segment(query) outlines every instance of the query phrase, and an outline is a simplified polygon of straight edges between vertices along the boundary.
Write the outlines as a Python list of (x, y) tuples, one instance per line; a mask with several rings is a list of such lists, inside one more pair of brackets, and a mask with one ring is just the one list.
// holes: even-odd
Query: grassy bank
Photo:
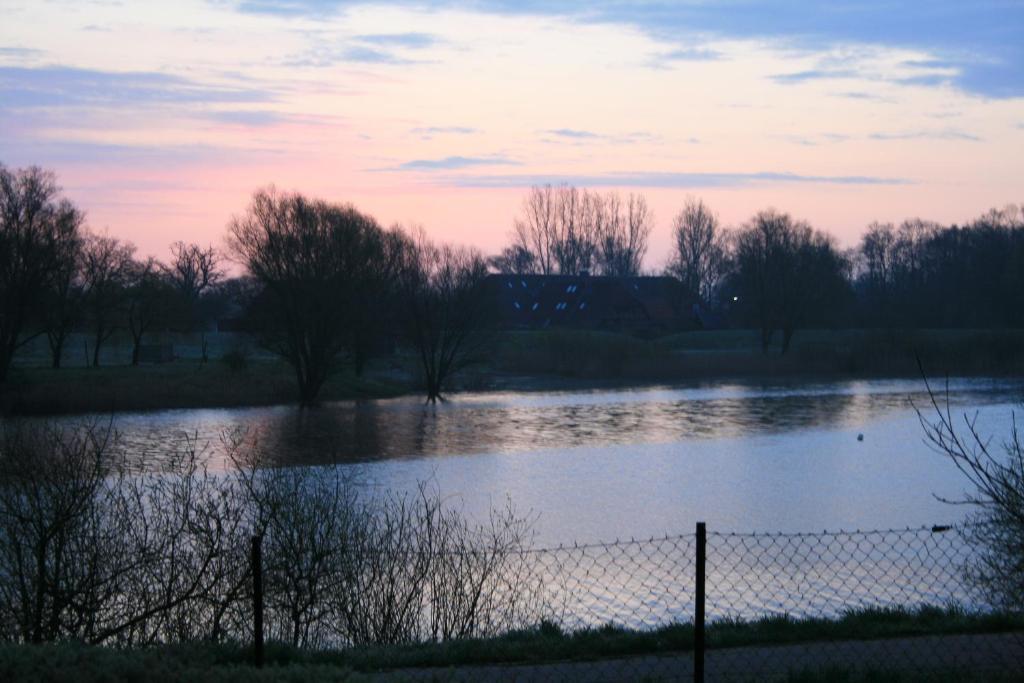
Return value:
[[(613, 626), (566, 633), (550, 623), (537, 628), (488, 639), (467, 639), (438, 644), (406, 645), (312, 652), (271, 643), (266, 650), (267, 668), (260, 672), (249, 666), (251, 653), (245, 646), (200, 644), (133, 650), (120, 650), (72, 645), (0, 646), (0, 680), (39, 680), (84, 683), (119, 680), (172, 681), (222, 681), (263, 680), (356, 681), (365, 679), (361, 674), (405, 668), (447, 669), (453, 667), (494, 664), (530, 664), (624, 658), (639, 655), (682, 653), (692, 649), (693, 630), (690, 624), (671, 625), (654, 631), (635, 631)], [(748, 622), (722, 621), (709, 624), (706, 637), (709, 649), (845, 640), (879, 639), (925, 635), (995, 633), (1024, 630), (1024, 615), (970, 615), (956, 609), (923, 608), (914, 610), (882, 609), (860, 610), (835, 620), (774, 617)], [(793, 680), (915, 680), (881, 674), (876, 678), (830, 671), (839, 678), (820, 678), (821, 672), (796, 675)]]
[(494, 369), (513, 374), (548, 375), (585, 379), (610, 379), (663, 382), (728, 378), (840, 377), (918, 376), (918, 356), (931, 375), (1024, 376), (1024, 330), (811, 330), (798, 332), (788, 353), (783, 356), (776, 346), (762, 354), (756, 330), (695, 331), (647, 340), (613, 333), (552, 330), (537, 332), (509, 333), (503, 340), (494, 363)]
[(258, 669), (252, 666), (237, 648), (191, 646), (120, 650), (71, 644), (47, 644), (38, 646), (20, 645), (0, 645), (0, 680), (30, 683), (116, 683), (124, 682), (157, 683), (356, 683), (367, 679), (334, 664), (314, 664), (298, 662)]
[[(212, 361), (202, 365), (194, 361), (180, 361), (165, 364), (132, 366), (105, 366), (97, 368), (64, 368), (60, 369), (19, 367), (12, 370), (9, 381), (0, 393), (0, 409), (7, 414), (31, 414), (35, 415), (164, 409), (269, 405), (296, 402), (297, 393), (294, 375), (286, 363), (275, 361), (249, 361), (244, 368), (232, 367), (222, 361)], [(408, 390), (409, 386), (373, 375), (358, 379), (351, 373), (342, 373), (330, 379), (321, 393), (324, 400), (335, 400), (394, 396)]]
[[(791, 351), (784, 356), (774, 347), (762, 354), (756, 330), (695, 331), (650, 340), (617, 333), (561, 330), (531, 331), (500, 334), (489, 361), (463, 374), (453, 390), (568, 388), (606, 383), (617, 385), (748, 379), (888, 377), (918, 377), (917, 356), (931, 375), (1024, 376), (1024, 330), (936, 330), (910, 331), (858, 330), (808, 330), (797, 333)], [(195, 359), (134, 367), (110, 364), (99, 368), (71, 367), (58, 370), (28, 364), (13, 368), (7, 385), (0, 390), (0, 409), (6, 414), (56, 414), (176, 408), (230, 407), (293, 403), (298, 399), (293, 371), (282, 360), (250, 359), (239, 367), (217, 359), (201, 365)], [(346, 371), (331, 378), (322, 390), (322, 401), (385, 397), (418, 392), (415, 359), (407, 354), (376, 360), (361, 379)]]

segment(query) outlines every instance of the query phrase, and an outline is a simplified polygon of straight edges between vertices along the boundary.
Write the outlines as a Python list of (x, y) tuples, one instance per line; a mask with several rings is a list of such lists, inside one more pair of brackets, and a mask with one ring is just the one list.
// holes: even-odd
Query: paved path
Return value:
[[(1005, 634), (929, 636), (880, 640), (821, 642), (790, 645), (733, 648), (709, 651), (706, 656), (706, 681), (768, 681), (785, 680), (789, 672), (806, 669), (857, 668), (922, 674), (935, 670), (966, 670), (980, 675), (991, 674), (1018, 676), (1024, 682), (1024, 633)], [(518, 683), (577, 682), (612, 683), (640, 681), (659, 682), (692, 681), (692, 654), (646, 656), (585, 662), (566, 662), (538, 665), (505, 665), (471, 666), (454, 669), (417, 669), (393, 671), (378, 675), (375, 680), (391, 682), (427, 682)]]

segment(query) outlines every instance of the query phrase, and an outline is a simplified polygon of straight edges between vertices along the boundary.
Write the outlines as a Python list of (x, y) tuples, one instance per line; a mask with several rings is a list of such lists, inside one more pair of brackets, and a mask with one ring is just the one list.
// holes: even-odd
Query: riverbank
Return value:
[[(935, 330), (913, 331), (871, 330), (811, 330), (798, 333), (788, 354), (782, 355), (777, 348), (761, 352), (758, 333), (752, 330), (689, 332), (649, 340), (621, 334), (562, 330), (502, 333), (489, 360), (460, 375), (450, 394), (466, 391), (576, 390), (732, 381), (771, 382), (919, 377), (918, 358), (930, 376), (1024, 377), (1024, 330)], [(293, 372), (283, 361), (262, 358), (233, 363), (216, 359), (202, 365), (194, 360), (133, 367), (115, 364), (98, 368), (71, 367), (58, 370), (26, 365), (14, 368), (6, 386), (0, 392), (0, 409), (4, 414), (48, 415), (189, 408), (240, 407), (296, 403), (297, 397)], [(361, 378), (347, 371), (330, 378), (320, 395), (323, 401), (383, 398), (420, 393), (415, 357), (400, 354), (372, 362)]]
[[(107, 366), (96, 368), (14, 368), (8, 382), (0, 392), (0, 411), (12, 415), (50, 415), (193, 408), (245, 407), (294, 403), (298, 399), (294, 375), (285, 363), (278, 361), (250, 361), (244, 369), (232, 368), (223, 362), (213, 361), (201, 365), (193, 361), (180, 361), (166, 364), (132, 366)], [(321, 395), (324, 401), (392, 397), (411, 391), (409, 384), (379, 374), (358, 379), (350, 371), (333, 376), (325, 385)]]

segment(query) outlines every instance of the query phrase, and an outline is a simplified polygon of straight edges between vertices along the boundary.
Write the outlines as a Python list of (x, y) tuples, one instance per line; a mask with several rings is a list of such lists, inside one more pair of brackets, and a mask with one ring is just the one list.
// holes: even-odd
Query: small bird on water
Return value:
[(861, 433), (860, 432), (857, 436), (857, 440), (858, 442), (862, 442), (864, 439), (864, 435)]

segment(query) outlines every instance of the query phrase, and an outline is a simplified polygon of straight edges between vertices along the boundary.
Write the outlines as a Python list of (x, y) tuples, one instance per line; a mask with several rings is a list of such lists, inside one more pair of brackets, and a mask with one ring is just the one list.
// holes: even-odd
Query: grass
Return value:
[[(128, 366), (75, 367), (62, 369), (13, 367), (9, 380), (0, 393), (0, 409), (7, 414), (53, 414), (150, 410), (154, 409), (270, 405), (297, 401), (296, 383), (291, 369), (283, 362), (270, 360), (251, 361), (243, 368), (233, 368), (216, 359), (202, 365), (195, 361), (180, 361), (163, 364)], [(395, 396), (408, 390), (407, 386), (386, 379), (357, 378), (350, 372), (337, 374), (323, 388), (322, 399), (329, 400)]]
[(355, 683), (366, 679), (336, 665), (294, 662), (284, 666), (271, 665), (258, 670), (240, 657), (241, 650), (227, 646), (193, 646), (146, 648), (123, 650), (68, 644), (0, 645), (0, 681), (60, 683), (262, 683), (266, 682), (299, 683)]
[[(0, 645), (0, 680), (39, 680), (74, 683), (101, 681), (135, 681), (157, 683), (164, 681), (360, 681), (363, 674), (405, 668), (445, 669), (454, 667), (493, 664), (531, 664), (623, 658), (640, 655), (684, 653), (692, 649), (693, 629), (691, 624), (675, 624), (651, 631), (637, 631), (614, 626), (568, 632), (546, 622), (533, 629), (513, 632), (497, 638), (456, 640), (444, 643), (351, 648), (331, 651), (310, 651), (270, 642), (266, 650), (267, 669), (257, 670), (249, 666), (251, 651), (238, 644), (194, 644), (130, 650), (121, 650), (65, 644), (34, 646)], [(878, 639), (924, 635), (994, 633), (1024, 630), (1024, 615), (972, 615), (954, 607), (914, 609), (870, 609), (854, 611), (836, 620), (772, 617), (748, 622), (718, 621), (707, 626), (708, 649), (856, 639)], [(791, 681), (910, 681), (917, 680), (883, 672), (850, 672), (836, 669), (823, 672), (796, 672)], [(949, 680), (962, 680), (961, 672), (951, 672)]]
[(931, 373), (957, 375), (1024, 375), (1024, 330), (803, 330), (796, 333), (790, 351), (782, 356), (777, 345), (762, 354), (757, 330), (692, 331), (649, 340), (614, 333), (566, 330), (506, 333), (493, 364), (493, 370), (512, 374), (551, 375), (582, 379), (653, 381), (683, 381), (697, 379), (918, 376), (917, 356)]
[[(693, 331), (655, 339), (643, 339), (619, 333), (558, 329), (500, 334), (490, 362), (460, 376), (455, 390), (524, 389), (579, 383), (635, 384), (719, 380), (919, 376), (915, 357), (920, 356), (929, 373), (960, 375), (1024, 375), (1024, 330), (930, 330), (908, 331), (862, 330), (806, 330), (796, 333), (791, 351), (783, 357), (776, 348), (761, 354), (756, 330)], [(58, 370), (32, 365), (17, 365), (0, 393), (0, 411), (6, 414), (48, 414), (266, 405), (292, 403), (298, 399), (293, 371), (282, 360), (250, 359), (236, 366), (217, 359), (200, 366), (197, 359), (134, 367), (110, 364), (99, 368), (71, 367)], [(356, 378), (349, 370), (332, 377), (322, 390), (322, 401), (387, 397), (417, 392), (417, 364), (409, 354), (399, 354), (372, 362), (364, 378)]]

